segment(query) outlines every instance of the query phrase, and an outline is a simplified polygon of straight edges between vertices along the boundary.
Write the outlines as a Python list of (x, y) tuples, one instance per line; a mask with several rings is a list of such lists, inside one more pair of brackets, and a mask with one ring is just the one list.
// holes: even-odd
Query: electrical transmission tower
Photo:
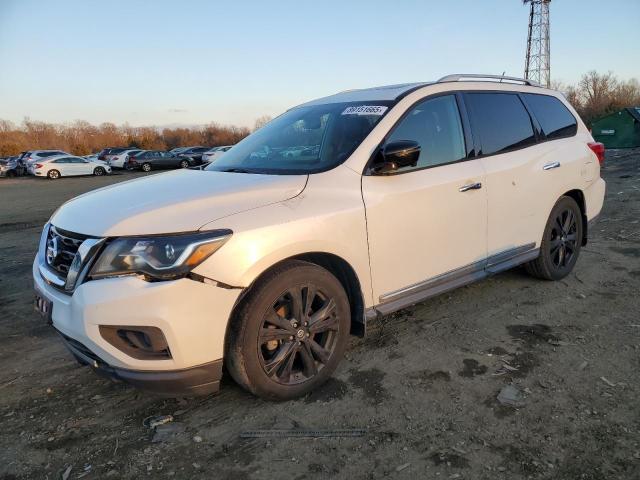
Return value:
[(523, 4), (530, 4), (530, 9), (525, 70), (525, 78), (535, 81), (547, 87), (550, 87), (550, 28), (549, 5), (552, 0), (523, 0)]

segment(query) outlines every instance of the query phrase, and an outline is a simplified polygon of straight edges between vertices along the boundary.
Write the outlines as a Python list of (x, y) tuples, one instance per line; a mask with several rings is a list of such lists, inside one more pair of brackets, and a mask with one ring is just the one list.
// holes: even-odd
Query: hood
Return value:
[(51, 224), (68, 231), (98, 237), (157, 234), (195, 231), (206, 224), (224, 217), (292, 198), (300, 194), (306, 185), (307, 175), (266, 175), (194, 170), (185, 169), (120, 183), (84, 194), (65, 203), (51, 218)]

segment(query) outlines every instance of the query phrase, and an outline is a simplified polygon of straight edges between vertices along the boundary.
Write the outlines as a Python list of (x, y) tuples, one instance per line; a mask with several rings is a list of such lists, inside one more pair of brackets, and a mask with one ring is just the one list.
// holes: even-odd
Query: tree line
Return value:
[(626, 107), (640, 107), (640, 82), (635, 78), (624, 81), (617, 78), (612, 72), (600, 73), (594, 70), (588, 72), (581, 77), (576, 85), (567, 85), (557, 82), (551, 87), (563, 92), (589, 128), (595, 120)]
[(42, 149), (60, 149), (76, 155), (86, 155), (97, 152), (106, 147), (128, 147), (155, 150), (168, 150), (180, 146), (214, 146), (235, 144), (249, 134), (250, 130), (246, 127), (226, 126), (213, 123), (201, 127), (181, 128), (169, 128), (118, 126), (112, 123), (103, 123), (97, 126), (84, 121), (78, 121), (68, 124), (55, 124), (25, 119), (20, 126), (5, 120), (0, 120), (0, 156), (11, 156), (27, 150)]

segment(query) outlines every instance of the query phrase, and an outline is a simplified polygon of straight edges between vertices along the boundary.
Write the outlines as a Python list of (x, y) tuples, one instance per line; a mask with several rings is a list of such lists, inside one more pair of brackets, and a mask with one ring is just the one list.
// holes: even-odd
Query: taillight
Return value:
[(595, 153), (601, 166), (602, 166), (603, 163), (605, 159), (605, 147), (603, 143), (599, 142), (591, 142), (589, 143), (588, 144), (589, 148)]
[(43, 166), (43, 164), (38, 164), (40, 163), (36, 164), (35, 163), (35, 168), (38, 169), (42, 168)]

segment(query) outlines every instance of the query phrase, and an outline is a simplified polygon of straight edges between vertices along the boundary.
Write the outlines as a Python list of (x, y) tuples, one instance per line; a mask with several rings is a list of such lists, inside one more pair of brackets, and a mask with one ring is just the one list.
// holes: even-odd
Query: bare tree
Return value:
[(272, 117), (268, 115), (263, 115), (255, 120), (253, 132), (261, 128), (272, 120)]

